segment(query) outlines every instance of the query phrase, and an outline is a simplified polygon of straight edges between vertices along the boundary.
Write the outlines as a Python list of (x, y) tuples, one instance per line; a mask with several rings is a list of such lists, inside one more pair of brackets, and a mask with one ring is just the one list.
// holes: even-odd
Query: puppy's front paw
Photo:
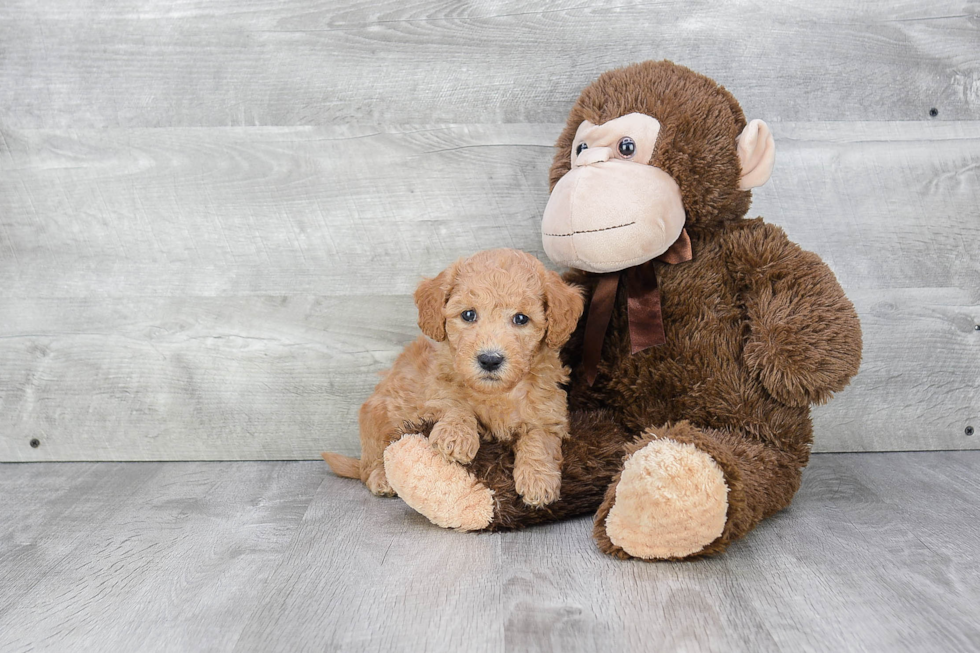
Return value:
[(444, 421), (440, 421), (433, 428), (429, 436), (429, 441), (435, 449), (445, 456), (448, 460), (466, 464), (472, 461), (479, 449), (480, 441), (477, 432), (462, 425)]
[(515, 489), (527, 505), (538, 508), (551, 504), (558, 499), (560, 495), (561, 477), (560, 470), (535, 470), (518, 464), (514, 469)]

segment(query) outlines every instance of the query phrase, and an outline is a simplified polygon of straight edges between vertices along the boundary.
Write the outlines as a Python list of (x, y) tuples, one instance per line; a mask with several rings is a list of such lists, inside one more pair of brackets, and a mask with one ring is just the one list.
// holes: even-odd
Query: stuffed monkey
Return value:
[(560, 499), (544, 507), (527, 506), (513, 488), (513, 452), (507, 444), (484, 442), (471, 465), (448, 462), (429, 445), (423, 434), (409, 434), (386, 448), (385, 465), (391, 485), (405, 502), (439, 526), (469, 530), (511, 529), (595, 512), (594, 537), (602, 551), (621, 558), (680, 559), (720, 552), (767, 517), (790, 504), (808, 460), (812, 438), (810, 405), (822, 403), (846, 386), (859, 367), (862, 343), (859, 319), (830, 269), (816, 256), (788, 240), (782, 228), (746, 217), (752, 189), (768, 181), (774, 162), (774, 142), (765, 122), (747, 121), (733, 95), (712, 80), (668, 61), (641, 63), (605, 73), (584, 90), (571, 110), (550, 171), (551, 195), (542, 220), (543, 249), (555, 263), (572, 269), (567, 278), (584, 286), (589, 300), (577, 330), (562, 352), (573, 373), (568, 390), (572, 436), (564, 442)]

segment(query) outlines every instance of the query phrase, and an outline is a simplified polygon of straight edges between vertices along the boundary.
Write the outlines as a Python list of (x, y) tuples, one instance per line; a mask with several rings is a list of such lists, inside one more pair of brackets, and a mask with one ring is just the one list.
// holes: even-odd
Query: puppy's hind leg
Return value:
[(386, 447), (396, 438), (398, 431), (396, 426), (392, 423), (385, 398), (373, 394), (361, 407), (359, 414), (359, 422), (362, 456), (359, 465), (360, 478), (372, 493), (378, 496), (394, 496), (395, 493), (388, 482), (385, 472), (383, 454)]

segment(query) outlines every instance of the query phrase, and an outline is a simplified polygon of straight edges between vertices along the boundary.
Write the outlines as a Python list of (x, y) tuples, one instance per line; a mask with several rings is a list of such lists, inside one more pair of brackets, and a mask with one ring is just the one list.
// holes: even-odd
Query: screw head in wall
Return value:
[(40, 440), (36, 438), (32, 438), (29, 443), (32, 448), (38, 448), (40, 445)]

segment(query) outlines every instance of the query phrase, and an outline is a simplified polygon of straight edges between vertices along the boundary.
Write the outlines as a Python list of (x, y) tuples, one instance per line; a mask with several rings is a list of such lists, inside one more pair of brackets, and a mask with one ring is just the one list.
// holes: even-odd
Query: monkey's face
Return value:
[(679, 236), (685, 222), (685, 212), (680, 189), (674, 179), (662, 169), (651, 164), (661, 127), (659, 121), (648, 115), (632, 113), (598, 125), (586, 120), (579, 125), (572, 144), (570, 169), (556, 184), (544, 213), (541, 230), (545, 252), (555, 263), (592, 272), (610, 272), (640, 264), (664, 253)]
[(735, 98), (715, 81), (669, 61), (649, 61), (606, 72), (582, 91), (556, 144), (557, 150), (549, 175), (553, 190), (542, 220), (543, 249), (555, 263), (597, 273), (617, 271), (646, 262), (667, 251), (685, 227), (695, 240), (710, 230), (744, 217), (752, 197), (747, 191), (766, 182), (774, 166), (773, 135), (761, 120), (747, 121)]

